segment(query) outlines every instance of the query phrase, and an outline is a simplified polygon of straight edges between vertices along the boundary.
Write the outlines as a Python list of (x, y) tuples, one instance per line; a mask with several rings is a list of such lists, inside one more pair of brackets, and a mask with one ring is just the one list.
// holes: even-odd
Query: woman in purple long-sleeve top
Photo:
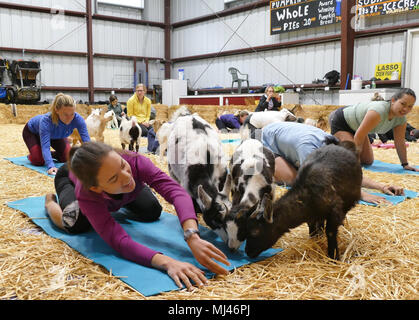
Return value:
[(175, 260), (141, 244), (134, 241), (114, 219), (110, 213), (125, 207), (138, 214), (138, 219), (144, 221), (153, 221), (159, 218), (162, 208), (157, 199), (151, 191), (149, 187), (153, 188), (170, 203), (175, 207), (177, 215), (184, 231), (184, 237), (197, 261), (213, 272), (227, 274), (226, 270), (211, 259), (215, 259), (227, 265), (230, 265), (225, 255), (213, 245), (199, 237), (197, 220), (191, 197), (179, 184), (158, 168), (147, 157), (131, 152), (114, 150), (111, 146), (97, 142), (88, 142), (79, 147), (73, 147), (70, 151), (68, 163), (59, 169), (54, 180), (59, 202), (53, 194), (47, 194), (45, 202), (45, 206), (50, 217), (54, 224), (70, 233), (80, 233), (86, 231), (91, 227), (98, 233), (105, 242), (127, 259), (146, 266), (165, 270), (178, 286), (182, 288), (181, 281), (185, 284), (188, 289), (192, 289), (191, 279), (198, 287), (207, 281), (202, 271), (191, 264)]
[(230, 130), (239, 129), (246, 119), (249, 114), (246, 110), (241, 110), (243, 111), (239, 111), (234, 114), (226, 114), (222, 115), (216, 119), (215, 123), (217, 127), (220, 131), (226, 130)]

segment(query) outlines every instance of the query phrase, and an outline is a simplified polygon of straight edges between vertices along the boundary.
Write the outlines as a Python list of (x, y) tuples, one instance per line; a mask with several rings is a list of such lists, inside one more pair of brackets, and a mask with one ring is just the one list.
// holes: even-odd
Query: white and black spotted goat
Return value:
[(246, 119), (243, 125), (240, 130), (242, 141), (250, 137), (259, 139), (258, 135), (263, 127), (274, 122), (284, 122), (288, 121), (293, 122), (304, 122), (303, 118), (298, 118), (289, 110), (284, 108), (279, 111), (274, 111), (254, 112), (249, 115)]
[(267, 149), (259, 140), (251, 139), (247, 139), (240, 144), (233, 154), (230, 163), (230, 171), (232, 182), (231, 192), (232, 196), (232, 208), (230, 212), (226, 217), (224, 227), (226, 231), (227, 238), (225, 241), (230, 249), (235, 250), (239, 248), (242, 242), (238, 238), (238, 232), (239, 228), (234, 220), (235, 216), (240, 212), (247, 212), (262, 199), (265, 194), (269, 195), (273, 198), (275, 186), (273, 178), (275, 167), (275, 160), (274, 155), (271, 150)]
[(168, 138), (167, 150), (168, 172), (193, 198), (196, 212), (202, 212), (205, 223), (218, 234), (223, 233), (223, 224), (224, 218), (232, 207), (229, 198), (231, 180), (227, 172), (227, 160), (223, 151), (223, 147), (219, 139), (218, 133), (211, 127), (209, 123), (197, 115), (187, 115), (178, 118), (173, 124), (171, 132)]
[[(326, 221), (325, 229), (328, 242), (328, 256), (333, 259), (339, 259), (339, 254), (337, 240), (338, 227), (342, 225), (347, 212), (356, 205), (360, 198), (361, 190), (362, 172), (355, 146), (353, 142), (345, 141), (338, 145), (330, 144), (316, 150), (308, 156), (299, 170), (295, 182), (290, 190), (274, 203), (267, 193), (251, 214), (240, 214), (236, 215), (236, 222), (240, 227), (238, 238), (246, 241), (246, 254), (252, 258), (257, 256), (263, 251), (273, 246), (280, 237), (291, 229), (305, 223), (309, 225), (309, 232), (311, 236), (319, 235), (323, 230)], [(330, 140), (328, 143), (337, 143)]]
[(134, 143), (135, 145), (135, 149), (137, 153), (139, 149), (140, 140), (142, 132), (141, 128), (138, 124), (136, 117), (134, 116), (130, 117), (124, 116), (121, 118), (120, 131), (119, 133), (122, 149), (126, 149), (125, 148), (128, 143), (129, 150), (134, 151)]

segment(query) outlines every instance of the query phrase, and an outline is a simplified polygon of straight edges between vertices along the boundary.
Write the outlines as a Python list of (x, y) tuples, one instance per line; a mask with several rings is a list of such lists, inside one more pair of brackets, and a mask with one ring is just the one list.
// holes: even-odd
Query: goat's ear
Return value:
[(225, 183), (224, 184), (223, 190), (220, 192), (223, 194), (228, 197), (229, 197), (230, 192), (231, 188), (231, 181), (232, 179), (230, 174), (227, 174)]
[(285, 119), (286, 123), (288, 120), (288, 122), (292, 122), (296, 120), (297, 119), (294, 115), (290, 114), (287, 114), (286, 118)]
[(236, 219), (241, 219), (242, 217), (246, 217), (246, 216), (248, 212), (248, 210), (244, 209), (240, 209), (235, 218)]
[(212, 199), (211, 198), (205, 191), (202, 186), (203, 185), (199, 185), (198, 188), (198, 197), (200, 201), (205, 209), (209, 209), (211, 206)]
[(241, 200), (241, 196), (240, 192), (237, 191), (239, 190), (233, 190), (232, 195), (232, 203), (233, 205), (237, 205), (240, 201)]
[(273, 218), (272, 201), (270, 196), (266, 194), (265, 194), (263, 198), (259, 203), (256, 209), (250, 216), (250, 218), (260, 219), (262, 217), (269, 223), (273, 223)]
[(265, 220), (269, 223), (273, 223), (273, 208), (272, 201), (271, 197), (265, 194), (264, 198), (263, 198), (262, 202), (264, 202), (264, 216)]
[(156, 120), (154, 119), (152, 120), (151, 121), (150, 119), (149, 124), (152, 125), (154, 124)]

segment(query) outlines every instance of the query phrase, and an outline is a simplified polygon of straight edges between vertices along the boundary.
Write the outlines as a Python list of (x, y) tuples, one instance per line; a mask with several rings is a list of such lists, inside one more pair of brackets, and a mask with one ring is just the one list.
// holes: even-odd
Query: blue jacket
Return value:
[(40, 136), (40, 139), (43, 157), (45, 161), (46, 166), (49, 168), (55, 167), (51, 154), (50, 148), (52, 139), (61, 139), (66, 138), (71, 135), (74, 129), (77, 128), (83, 142), (90, 141), (90, 137), (88, 133), (86, 124), (84, 118), (77, 113), (76, 112), (74, 118), (71, 123), (67, 125), (59, 120), (58, 125), (53, 124), (52, 121), (51, 114), (49, 113), (38, 115), (32, 118), (28, 122), (28, 127), (31, 132)]

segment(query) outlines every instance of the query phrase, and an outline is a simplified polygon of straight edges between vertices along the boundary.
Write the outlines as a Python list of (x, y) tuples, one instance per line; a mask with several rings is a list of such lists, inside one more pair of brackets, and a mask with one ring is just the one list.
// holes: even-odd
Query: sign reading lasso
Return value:
[(341, 19), (341, 0), (279, 0), (270, 2), (271, 35), (292, 31), (338, 23)]
[(402, 69), (402, 63), (398, 62), (400, 63), (396, 63), (378, 64), (376, 65), (374, 77), (381, 80), (400, 80), (401, 73)]

